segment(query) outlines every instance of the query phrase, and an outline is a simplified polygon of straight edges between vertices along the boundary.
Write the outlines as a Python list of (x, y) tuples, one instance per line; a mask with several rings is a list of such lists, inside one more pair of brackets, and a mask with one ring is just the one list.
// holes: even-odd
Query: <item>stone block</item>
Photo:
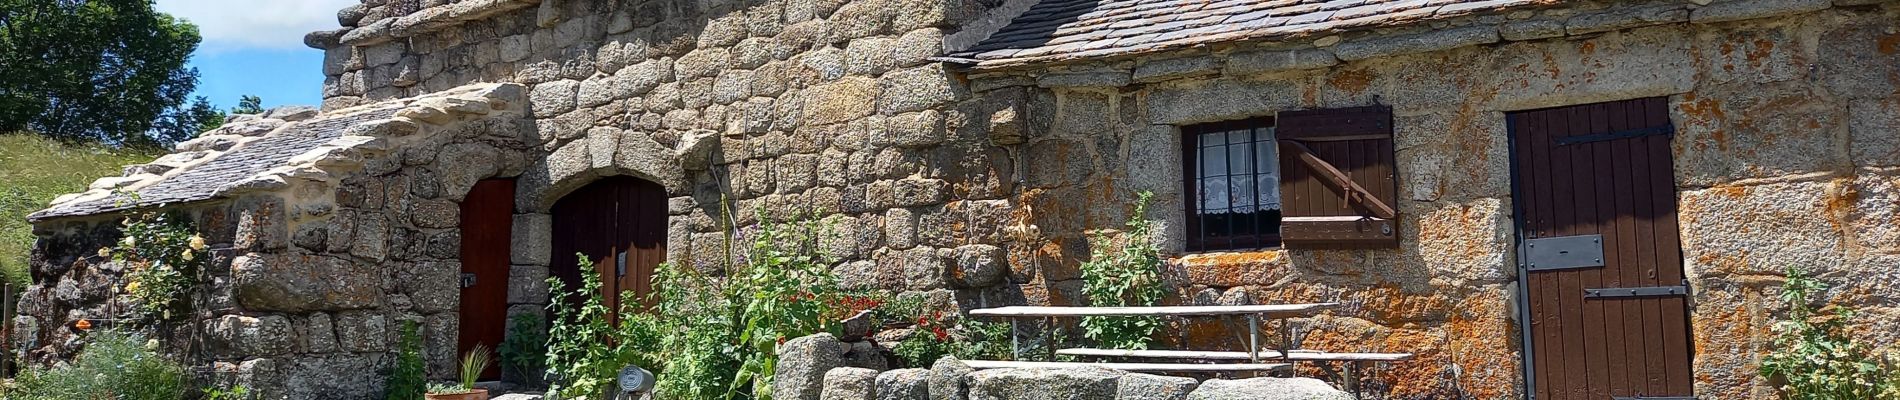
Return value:
[(387, 370), (388, 361), (385, 354), (361, 354), (357, 355), (333, 355), (286, 358), (288, 365), (279, 367), (282, 371), (284, 398), (292, 399), (373, 398), (382, 396), (385, 379), (382, 372)]
[(1571, 35), (1578, 35), (1687, 21), (1690, 14), (1683, 3), (1660, 3), (1644, 6), (1614, 8), (1604, 12), (1585, 13), (1572, 17), (1566, 21), (1566, 32)]
[(887, 371), (880, 373), (875, 379), (876, 400), (930, 400), (929, 379), (930, 371), (922, 368), (911, 368)]
[(303, 312), (321, 310), (342, 310), (368, 308), (380, 305), (382, 301), (382, 285), (379, 270), (370, 263), (357, 263), (338, 258), (307, 255), (284, 255), (251, 253), (237, 258), (232, 265), (233, 291), (240, 305), (251, 311)]
[[(1598, 36), (1578, 42), (1510, 42), (1489, 51), (1491, 76), (1485, 81), (1496, 86), (1482, 89), (1496, 92), (1484, 109), (1515, 110), (1584, 104), (1647, 97), (1668, 96), (1687, 92), (1696, 87), (1697, 62), (1690, 42), (1679, 38), (1695, 36), (1681, 25), (1641, 29), (1627, 34)], [(1624, 71), (1615, 79), (1599, 79), (1601, 71)]]
[(561, 80), (535, 85), (530, 92), (530, 103), (534, 116), (541, 118), (552, 117), (575, 110), (577, 105), (577, 95), (580, 85), (580, 81), (568, 80)]
[(953, 356), (944, 356), (933, 363), (928, 378), (929, 393), (932, 400), (963, 400), (969, 398), (969, 387), (966, 377), (976, 370)]
[(948, 287), (949, 274), (950, 270), (947, 261), (938, 256), (935, 248), (923, 247), (918, 247), (907, 250), (892, 252), (890, 259), (896, 263), (887, 267), (901, 268), (902, 274), (902, 288), (919, 291), (939, 289)]
[(1693, 10), (1688, 19), (1694, 23), (1710, 23), (1772, 17), (1824, 10), (1832, 6), (1831, 0), (1733, 0), (1715, 2)]
[(905, 208), (892, 208), (885, 212), (883, 220), (883, 230), (886, 242), (893, 249), (908, 249), (917, 245), (917, 225), (918, 217), (913, 210)]
[(1858, 23), (1840, 24), (1820, 33), (1816, 51), (1815, 76), (1820, 78), (1832, 94), (1856, 99), (1887, 98), (1900, 91), (1900, 42), (1891, 19)]
[(1099, 87), (1103, 88), (1127, 86), (1131, 83), (1131, 71), (1102, 69), (1081, 71), (1051, 73), (1037, 77), (1037, 84), (1042, 87), (1057, 88)]
[(1211, 379), (1204, 382), (1186, 398), (1190, 400), (1233, 400), (1266, 398), (1296, 400), (1354, 400), (1355, 397), (1316, 379), (1308, 378), (1262, 378), (1238, 379), (1237, 380)]
[(845, 50), (845, 68), (847, 73), (852, 75), (875, 76), (899, 67), (899, 60), (893, 57), (894, 38), (864, 38), (850, 41)]
[(1197, 380), (1189, 377), (1165, 376), (1135, 373), (1130, 373), (1119, 378), (1117, 382), (1117, 400), (1184, 400), (1200, 384)]
[(225, 315), (203, 325), (206, 351), (214, 356), (231, 358), (250, 357), (266, 357), (287, 354), (295, 350), (297, 343), (289, 318), (277, 315), (270, 315), (259, 317), (236, 315)]
[(301, 351), (309, 353), (327, 353), (337, 351), (338, 347), (337, 337), (331, 317), (326, 313), (313, 313), (307, 317), (298, 319), (302, 342)]
[(1000, 283), (1008, 271), (1007, 259), (1001, 248), (991, 245), (978, 244), (967, 245), (945, 250), (946, 254), (954, 266), (952, 273), (952, 282), (958, 288), (980, 288), (987, 287)]
[(1798, 81), (1741, 87), (1726, 91), (1700, 91), (1692, 96), (1686, 95), (1670, 107), (1676, 116), (1675, 159), (1677, 182), (1682, 185), (1699, 186), (1712, 185), (1740, 179), (1773, 177), (1794, 173), (1834, 170), (1851, 165), (1845, 129), (1848, 105), (1835, 103), (1816, 88)]
[(1117, 382), (1126, 372), (1097, 367), (1076, 368), (994, 369), (978, 371), (969, 375), (972, 400), (1044, 400), (1067, 399), (1114, 399), (1118, 390)]
[(1154, 86), (1149, 93), (1146, 102), (1148, 116), (1153, 123), (1175, 125), (1238, 119), (1298, 108), (1301, 101), (1299, 95), (1302, 91), (1295, 82), (1280, 79), (1259, 81), (1227, 79), (1169, 82)]
[(877, 111), (884, 115), (891, 115), (934, 108), (956, 101), (966, 94), (965, 88), (952, 77), (950, 72), (943, 65), (933, 64), (919, 67), (897, 70), (885, 74), (878, 81)]
[(803, 91), (803, 120), (809, 124), (823, 125), (849, 121), (870, 115), (875, 111), (879, 96), (879, 81), (868, 78), (857, 78), (853, 77), (815, 86)]
[(1851, 153), (1852, 165), (1859, 167), (1890, 167), (1900, 165), (1900, 96), (1883, 100), (1860, 100), (1850, 102), (1848, 111), (1852, 148)]
[(250, 196), (239, 200), (233, 206), (238, 215), (237, 227), (234, 245), (241, 249), (253, 251), (269, 251), (286, 249), (289, 244), (289, 227), (286, 220), (289, 210), (285, 209), (284, 200), (275, 196)]
[(816, 400), (820, 398), (829, 371), (835, 368), (843, 367), (843, 355), (846, 346), (827, 332), (789, 340), (779, 347), (778, 361), (773, 380), (773, 397), (779, 399)]
[(1565, 22), (1555, 20), (1529, 20), (1527, 21), (1520, 21), (1503, 24), (1498, 27), (1500, 37), (1505, 40), (1520, 41), (1559, 37), (1565, 35)]
[(879, 374), (877, 370), (863, 368), (843, 367), (829, 370), (823, 375), (823, 388), (819, 397), (822, 400), (877, 400), (876, 380)]
[(551, 252), (551, 214), (517, 214), (513, 217), (511, 243), (511, 263), (519, 265), (527, 265), (546, 266), (550, 262)]
[(1436, 30), (1424, 33), (1393, 37), (1385, 37), (1342, 43), (1333, 48), (1332, 52), (1341, 60), (1352, 61), (1392, 56), (1395, 55), (1439, 51), (1482, 44), (1494, 43), (1500, 40), (1497, 30), (1492, 26), (1476, 26)]
[(383, 313), (372, 311), (347, 311), (336, 314), (335, 320), (336, 336), (340, 350), (351, 352), (378, 352), (387, 350), (387, 325)]
[(689, 79), (705, 77), (714, 77), (721, 71), (728, 69), (731, 63), (731, 55), (729, 50), (724, 48), (705, 48), (695, 50), (681, 56), (675, 63), (674, 68), (677, 72), (680, 79)]
[(1152, 82), (1217, 74), (1221, 69), (1220, 60), (1210, 57), (1189, 57), (1158, 60), (1140, 63), (1134, 68), (1131, 77), (1134, 82)]
[(1680, 192), (1678, 204), (1679, 224), (1685, 268), (1689, 275), (1705, 280), (1747, 276), (1780, 275), (1787, 266), (1803, 266), (1824, 277), (1830, 268), (1847, 265), (1846, 245), (1839, 235), (1834, 218), (1844, 217), (1836, 210), (1853, 202), (1843, 202), (1849, 182), (1808, 182), (1779, 183), (1754, 186), (1727, 186)]

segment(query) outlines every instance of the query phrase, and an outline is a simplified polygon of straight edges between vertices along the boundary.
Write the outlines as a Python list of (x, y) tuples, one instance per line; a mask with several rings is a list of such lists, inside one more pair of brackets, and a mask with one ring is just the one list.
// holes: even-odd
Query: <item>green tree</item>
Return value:
[(188, 105), (182, 105), (171, 110), (154, 122), (150, 136), (156, 138), (158, 142), (167, 143), (188, 139), (221, 126), (227, 118), (226, 114), (218, 110), (204, 97), (198, 96)]
[(260, 97), (252, 95), (242, 95), (239, 102), (238, 106), (234, 108), (229, 112), (232, 114), (261, 114), (266, 111), (262, 106)]
[(155, 146), (182, 138), (167, 131), (153, 130), (168, 111), (179, 110), (197, 84), (198, 71), (185, 65), (201, 39), (196, 26), (154, 10), (152, 0), (0, 0), (0, 131), (31, 131), (65, 141), (97, 140), (120, 145)]

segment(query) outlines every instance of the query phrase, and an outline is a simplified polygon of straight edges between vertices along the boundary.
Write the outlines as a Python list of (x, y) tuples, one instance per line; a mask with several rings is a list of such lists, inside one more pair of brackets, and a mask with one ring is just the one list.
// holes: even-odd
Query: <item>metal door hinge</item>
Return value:
[(1659, 286), (1655, 287), (1602, 288), (1585, 289), (1584, 298), (1607, 298), (1640, 297), (1673, 296), (1685, 295), (1689, 292), (1686, 286)]
[(1526, 239), (1524, 247), (1524, 257), (1527, 261), (1526, 270), (1531, 271), (1541, 271), (1597, 267), (1604, 267), (1602, 240), (1601, 235), (1582, 235)]

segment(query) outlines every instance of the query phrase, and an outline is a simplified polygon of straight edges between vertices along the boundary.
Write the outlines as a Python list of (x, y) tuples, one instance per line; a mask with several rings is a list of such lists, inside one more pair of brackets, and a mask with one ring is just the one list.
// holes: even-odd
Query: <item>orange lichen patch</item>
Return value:
[(1174, 263), (1188, 283), (1220, 287), (1229, 287), (1268, 284), (1284, 275), (1285, 260), (1283, 251), (1269, 251), (1197, 254), (1181, 257)]
[(1702, 289), (1695, 309), (1693, 343), (1696, 356), (1695, 363), (1696, 380), (1700, 383), (1699, 387), (1716, 390), (1709, 393), (1698, 393), (1708, 398), (1750, 398), (1751, 390), (1762, 382), (1757, 371), (1760, 355), (1766, 352), (1771, 336), (1769, 315), (1762, 305), (1777, 304), (1779, 300), (1756, 289), (1724, 285), (1725, 287)]
[(1860, 193), (1852, 176), (1836, 177), (1825, 189), (1824, 215), (1835, 230), (1846, 235), (1852, 235), (1848, 218), (1856, 209), (1856, 204), (1860, 199)]
[(1356, 93), (1362, 92), (1370, 86), (1374, 78), (1373, 73), (1368, 69), (1352, 69), (1340, 71), (1328, 78), (1327, 83), (1333, 87), (1347, 92)]
[(1889, 55), (1900, 54), (1900, 33), (1894, 33), (1880, 36), (1876, 40), (1876, 48), (1878, 52)]

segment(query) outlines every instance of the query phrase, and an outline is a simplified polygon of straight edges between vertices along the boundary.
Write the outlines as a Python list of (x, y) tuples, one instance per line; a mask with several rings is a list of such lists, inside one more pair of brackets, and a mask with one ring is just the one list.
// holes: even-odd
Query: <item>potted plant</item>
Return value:
[(489, 400), (489, 395), (486, 389), (475, 388), (474, 384), (483, 371), (489, 367), (492, 361), (489, 349), (484, 345), (478, 345), (467, 353), (461, 361), (459, 386), (438, 384), (431, 384), (428, 389), (425, 398), (429, 400)]

